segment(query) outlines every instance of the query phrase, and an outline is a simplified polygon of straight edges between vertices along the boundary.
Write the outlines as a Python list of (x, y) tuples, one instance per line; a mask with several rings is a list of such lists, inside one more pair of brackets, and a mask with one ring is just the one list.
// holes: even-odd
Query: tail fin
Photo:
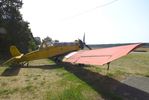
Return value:
[(13, 57), (21, 55), (20, 51), (16, 48), (18, 47), (12, 45), (10, 48), (10, 52), (12, 56)]

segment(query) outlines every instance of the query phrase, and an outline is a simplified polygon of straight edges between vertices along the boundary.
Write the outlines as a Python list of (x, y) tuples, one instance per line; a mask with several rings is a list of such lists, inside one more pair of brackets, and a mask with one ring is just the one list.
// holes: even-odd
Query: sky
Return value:
[(62, 42), (66, 41), (67, 42), (73, 41), (77, 39), (82, 39), (85, 32), (86, 38), (86, 43), (89, 44), (98, 44), (121, 43), (126, 43), (149, 42), (149, 0), (23, 0), (23, 6), (21, 10), (20, 10), (23, 16), (24, 20), (29, 22), (31, 30), (35, 38), (37, 36), (42, 38), (42, 39), (48, 36), (52, 38), (54, 40), (58, 40)]

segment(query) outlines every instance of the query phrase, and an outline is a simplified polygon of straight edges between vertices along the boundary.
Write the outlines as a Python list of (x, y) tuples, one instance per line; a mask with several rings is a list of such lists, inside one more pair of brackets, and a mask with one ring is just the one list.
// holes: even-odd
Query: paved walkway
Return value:
[(122, 85), (118, 86), (116, 90), (116, 92), (127, 100), (149, 100), (149, 77), (137, 76), (131, 76), (126, 79), (120, 82), (122, 82)]
[(122, 81), (124, 83), (132, 87), (136, 88), (145, 92), (149, 93), (149, 77), (137, 76), (131, 76), (126, 79)]

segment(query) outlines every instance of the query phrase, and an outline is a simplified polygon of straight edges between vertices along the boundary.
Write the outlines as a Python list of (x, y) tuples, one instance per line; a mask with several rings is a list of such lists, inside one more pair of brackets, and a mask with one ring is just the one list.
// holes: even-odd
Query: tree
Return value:
[(35, 44), (34, 41), (32, 33), (29, 27), (29, 23), (23, 20), (22, 15), (20, 13), (19, 9), (21, 9), (22, 5), (23, 5), (22, 0), (0, 0), (0, 27), (5, 28), (7, 33), (2, 36), (0, 36), (0, 53), (8, 54), (10, 45), (15, 45), (24, 53), (28, 52), (29, 47), (30, 48), (33, 49), (37, 46), (32, 44)]
[(44, 42), (52, 42), (52, 38), (51, 38), (48, 36), (42, 40), (46, 41)]
[(40, 45), (41, 44), (41, 40), (40, 37), (34, 37), (35, 43), (36, 45)]
[(53, 41), (58, 43), (59, 41), (60, 40), (55, 40)]

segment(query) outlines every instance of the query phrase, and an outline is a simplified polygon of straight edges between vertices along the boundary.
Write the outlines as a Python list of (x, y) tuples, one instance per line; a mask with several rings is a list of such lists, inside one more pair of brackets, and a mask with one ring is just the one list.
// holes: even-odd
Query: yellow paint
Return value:
[(28, 61), (32, 60), (41, 59), (45, 58), (52, 57), (64, 54), (70, 52), (77, 50), (79, 50), (80, 49), (78, 45), (75, 45), (71, 46), (50, 46), (46, 48), (32, 52), (25, 55), (19, 60), (22, 61)]
[(5, 62), (9, 63), (9, 61), (17, 62), (21, 62), (34, 60), (46, 58), (50, 58), (61, 55), (68, 53), (73, 51), (80, 50), (80, 46), (77, 44), (76, 45), (56, 46), (49, 46), (49, 47), (38, 50), (28, 53), (24, 55), (20, 53), (18, 49), (14, 46), (12, 46), (10, 47), (10, 51), (13, 57), (13, 60), (9, 60)]
[(10, 52), (13, 58), (14, 57), (22, 55), (21, 54), (17, 48), (15, 48), (17, 47), (12, 45), (10, 48)]

